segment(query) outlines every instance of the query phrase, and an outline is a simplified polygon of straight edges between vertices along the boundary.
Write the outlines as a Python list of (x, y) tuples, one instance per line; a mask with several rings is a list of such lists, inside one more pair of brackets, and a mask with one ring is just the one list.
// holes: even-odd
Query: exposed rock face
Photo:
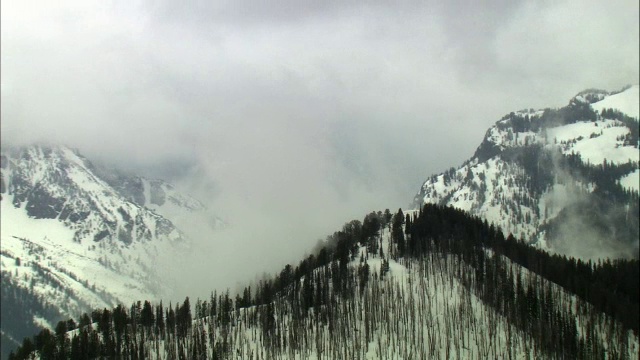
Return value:
[(8, 194), (13, 198), (13, 205), (18, 208), (25, 208), (28, 216), (37, 219), (58, 219), (70, 228), (75, 230), (74, 240), (81, 243), (85, 238), (96, 242), (106, 238), (117, 239), (127, 244), (135, 240), (142, 241), (151, 240), (153, 236), (171, 236), (176, 239), (184, 237), (180, 231), (172, 225), (170, 221), (145, 208), (144, 184), (142, 178), (117, 175), (106, 181), (101, 178), (93, 165), (74, 151), (64, 147), (55, 147), (33, 146), (13, 150), (5, 156), (7, 163), (3, 169), (3, 177), (8, 179)]
[(162, 187), (162, 183), (163, 182), (155, 180), (157, 181), (151, 181), (150, 184), (151, 185), (150, 192), (150, 203), (154, 205), (160, 206), (164, 205), (166, 198), (166, 194)]
[(561, 253), (587, 258), (606, 256), (637, 256), (638, 220), (638, 182), (639, 166), (637, 104), (640, 100), (636, 86), (617, 93), (591, 89), (580, 93), (564, 108), (537, 110), (529, 109), (507, 114), (486, 132), (485, 137), (473, 156), (461, 166), (431, 177), (423, 185), (413, 201), (416, 207), (428, 202), (459, 207), (498, 225), (505, 231), (532, 243)]
[(38, 146), (3, 148), (0, 158), (0, 174), (2, 249), (1, 253), (3, 294), (13, 295), (6, 304), (11, 304), (11, 309), (6, 309), (3, 300), (3, 319), (6, 310), (13, 315), (14, 325), (2, 322), (2, 348), (9, 346), (7, 342), (35, 333), (35, 327), (48, 326), (53, 328), (59, 319), (72, 317), (77, 318), (83, 312), (98, 308), (111, 307), (119, 303), (129, 306), (133, 301), (144, 299), (160, 299), (166, 296), (174, 279), (159, 266), (182, 257), (190, 247), (190, 239), (174, 224), (174, 219), (204, 212), (205, 208), (199, 201), (178, 192), (162, 180), (148, 180), (142, 177), (127, 175), (95, 166), (77, 152), (64, 146)]

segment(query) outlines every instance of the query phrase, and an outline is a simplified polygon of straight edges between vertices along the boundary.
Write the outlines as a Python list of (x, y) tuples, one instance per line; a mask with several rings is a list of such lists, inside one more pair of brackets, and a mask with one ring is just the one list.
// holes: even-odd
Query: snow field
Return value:
[(623, 141), (620, 139), (629, 133), (629, 129), (622, 123), (616, 120), (605, 120), (594, 122), (580, 122), (550, 129), (548, 133), (550, 140), (555, 140), (564, 154), (579, 153), (583, 161), (595, 165), (601, 165), (605, 160), (617, 164), (626, 163), (630, 161), (636, 162), (640, 160), (640, 154), (635, 146), (623, 146)]
[(636, 169), (635, 171), (625, 176), (620, 179), (620, 183), (624, 188), (633, 190), (638, 191), (640, 191), (640, 169)]
[(620, 111), (631, 117), (638, 119), (640, 116), (640, 85), (633, 85), (628, 89), (620, 93), (608, 96), (602, 100), (591, 105), (594, 110), (600, 112), (604, 109), (612, 108)]

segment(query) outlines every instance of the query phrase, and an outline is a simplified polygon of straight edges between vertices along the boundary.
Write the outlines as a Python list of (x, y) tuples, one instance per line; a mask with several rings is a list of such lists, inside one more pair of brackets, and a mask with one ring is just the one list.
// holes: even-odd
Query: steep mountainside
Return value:
[(419, 211), (405, 213), (373, 212), (360, 221), (354, 219), (332, 235), (318, 252), (303, 259), (297, 266), (287, 265), (273, 277), (267, 277), (237, 293), (212, 293), (210, 299), (183, 302), (171, 305), (141, 301), (111, 309), (98, 309), (77, 319), (57, 323), (55, 333), (47, 330), (24, 340), (14, 359), (48, 358), (55, 355), (72, 358), (199, 359), (633, 359), (638, 357), (638, 260), (623, 260), (594, 264), (553, 256), (503, 235), (486, 222), (453, 208), (427, 204)]
[(52, 326), (63, 317), (75, 316), (92, 308), (111, 307), (119, 303), (127, 303), (140, 298), (157, 298), (166, 294), (171, 280), (166, 278), (169, 272), (159, 268), (156, 264), (165, 263), (163, 257), (175, 256), (185, 252), (191, 245), (188, 239), (172, 220), (206, 213), (203, 205), (195, 199), (180, 194), (163, 181), (122, 175), (97, 168), (75, 151), (63, 146), (31, 146), (2, 149), (1, 204), (2, 326), (3, 350), (13, 338), (21, 339), (27, 333), (32, 333), (35, 326)]
[(144, 177), (128, 174), (110, 167), (95, 167), (94, 172), (109, 185), (127, 200), (139, 206), (144, 207), (170, 220), (180, 229), (187, 229), (190, 224), (197, 223), (205, 225), (211, 229), (219, 229), (226, 226), (225, 222), (215, 215), (201, 202), (176, 190), (174, 186), (160, 179), (148, 179)]
[(423, 184), (414, 201), (416, 207), (426, 203), (449, 205), (468, 211), (498, 225), (506, 232), (557, 252), (584, 258), (638, 256), (638, 201), (639, 179), (638, 120), (639, 86), (635, 85), (617, 93), (610, 93), (600, 90), (587, 90), (574, 97), (567, 106), (559, 109), (523, 110), (506, 115), (487, 131), (484, 139), (471, 159), (459, 167), (431, 177)]

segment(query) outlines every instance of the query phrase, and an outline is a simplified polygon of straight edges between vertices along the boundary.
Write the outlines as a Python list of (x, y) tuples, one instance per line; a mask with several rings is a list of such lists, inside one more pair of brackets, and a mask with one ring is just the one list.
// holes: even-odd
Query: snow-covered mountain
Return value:
[(219, 229), (226, 226), (225, 222), (215, 215), (200, 201), (188, 195), (181, 193), (172, 185), (160, 179), (150, 179), (140, 176), (128, 174), (112, 167), (94, 167), (95, 173), (115, 190), (129, 201), (140, 206), (151, 210), (167, 219), (180, 229), (187, 229), (190, 224), (196, 223), (204, 225), (211, 229)]
[(171, 185), (159, 180), (150, 180), (95, 166), (76, 151), (64, 146), (47, 146), (38, 145), (2, 149), (0, 190), (1, 194), (1, 251), (3, 306), (2, 320), (3, 343), (13, 338), (22, 339), (24, 331), (36, 325), (52, 327), (57, 321), (95, 308), (112, 307), (119, 303), (128, 304), (141, 298), (160, 298), (168, 293), (171, 279), (165, 278), (171, 273), (158, 265), (169, 263), (168, 258), (187, 252), (191, 244), (188, 238), (176, 225), (190, 217), (206, 219), (212, 227), (219, 226), (221, 221), (210, 215), (202, 203), (175, 190)]
[(620, 257), (637, 256), (638, 242), (638, 195), (640, 180), (638, 141), (639, 86), (635, 85), (614, 93), (593, 89), (584, 91), (575, 96), (565, 108), (540, 110), (526, 109), (508, 114), (490, 128), (472, 158), (459, 167), (431, 177), (425, 181), (414, 200), (414, 206), (429, 203), (449, 205), (468, 211), (498, 225), (507, 233), (561, 253), (587, 258), (610, 256)]
[(208, 299), (189, 300), (171, 305), (141, 301), (132, 306), (101, 310), (57, 325), (55, 333), (45, 330), (24, 341), (14, 359), (48, 358), (56, 354), (66, 354), (69, 358), (206, 359), (609, 359), (638, 358), (637, 260), (594, 265), (556, 256), (506, 238), (491, 225), (454, 208), (429, 205), (420, 211), (371, 213), (363, 221), (353, 220), (329, 237), (320, 250), (293, 265), (287, 265), (279, 272), (237, 292), (212, 292)]

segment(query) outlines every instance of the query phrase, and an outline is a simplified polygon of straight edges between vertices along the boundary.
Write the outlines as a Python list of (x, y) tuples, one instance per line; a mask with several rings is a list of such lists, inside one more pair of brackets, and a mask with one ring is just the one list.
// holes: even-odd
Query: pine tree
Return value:
[(149, 301), (145, 301), (143, 307), (141, 311), (140, 318), (141, 325), (145, 327), (148, 331), (154, 323), (154, 312), (151, 305)]
[(393, 242), (397, 245), (398, 255), (403, 256), (405, 252), (405, 239), (404, 235), (403, 226), (405, 218), (402, 209), (399, 209), (397, 213), (394, 215), (392, 223), (392, 231), (391, 235)]

